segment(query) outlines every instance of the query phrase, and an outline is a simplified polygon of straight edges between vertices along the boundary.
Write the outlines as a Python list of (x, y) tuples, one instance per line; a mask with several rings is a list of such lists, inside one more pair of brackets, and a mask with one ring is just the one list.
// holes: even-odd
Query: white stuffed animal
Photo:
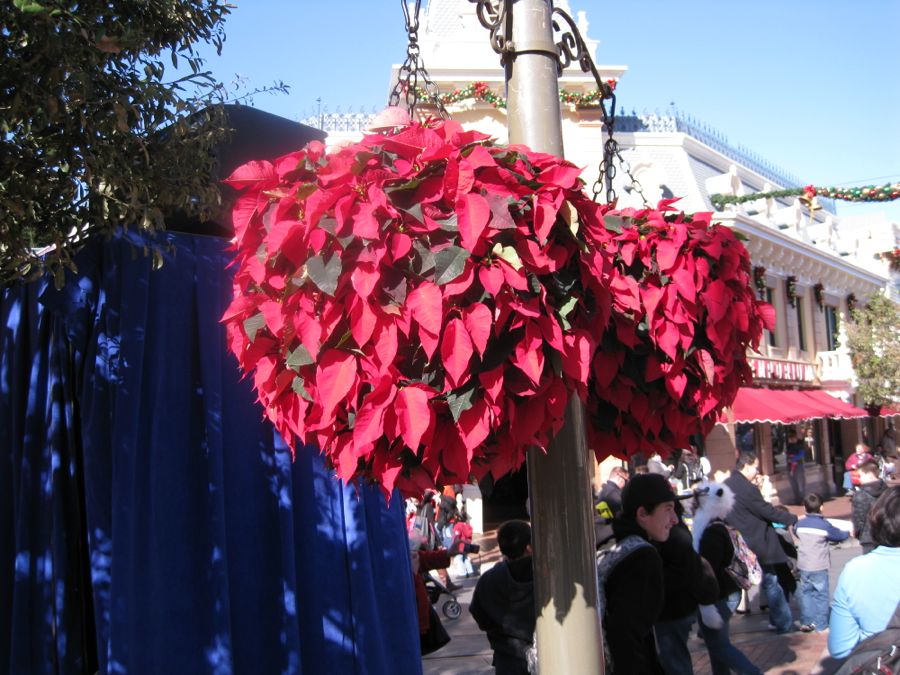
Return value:
[[(724, 519), (731, 510), (734, 504), (734, 493), (725, 483), (708, 482), (700, 485), (697, 490), (697, 506), (694, 510), (692, 528), (693, 543), (695, 550), (699, 552), (701, 539), (706, 528), (713, 520)], [(701, 605), (699, 609), (702, 623), (712, 629), (719, 630), (724, 626), (724, 621), (714, 605)]]

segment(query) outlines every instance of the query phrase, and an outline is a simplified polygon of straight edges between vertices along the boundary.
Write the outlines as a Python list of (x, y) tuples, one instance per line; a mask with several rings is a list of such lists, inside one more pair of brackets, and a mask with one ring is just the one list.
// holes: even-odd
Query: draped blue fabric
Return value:
[(224, 242), (215, 238), (169, 234), (164, 267), (155, 273), (135, 236), (90, 245), (77, 257), (78, 271), (60, 291), (31, 285), (7, 290), (0, 305), (3, 333), (0, 372), (0, 672), (45, 673), (93, 672), (93, 659), (101, 673), (420, 673), (421, 667), (408, 549), (399, 494), (387, 505), (381, 491), (368, 486), (343, 486), (325, 467), (315, 448), (304, 448), (295, 460), (262, 415), (248, 380), (241, 381), (218, 320), (230, 300), (231, 283)]

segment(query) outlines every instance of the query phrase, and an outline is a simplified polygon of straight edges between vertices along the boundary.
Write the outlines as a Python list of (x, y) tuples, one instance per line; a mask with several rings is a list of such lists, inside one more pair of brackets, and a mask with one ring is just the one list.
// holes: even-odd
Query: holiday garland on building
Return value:
[(731, 204), (739, 204), (760, 199), (789, 197), (796, 196), (812, 201), (813, 197), (820, 196), (844, 201), (859, 202), (876, 202), (891, 201), (900, 198), (900, 183), (891, 183), (879, 186), (874, 185), (858, 187), (822, 187), (809, 185), (802, 188), (796, 188), (740, 195), (730, 195), (714, 194), (710, 196), (710, 200), (715, 207), (719, 208)]
[(900, 248), (895, 248), (891, 251), (886, 251), (875, 255), (877, 259), (885, 260), (888, 264), (890, 270), (894, 272), (900, 272)]
[(791, 308), (796, 307), (796, 301), (798, 296), (797, 291), (797, 278), (798, 277), (791, 275), (786, 278), (786, 283), (785, 287), (787, 300)]
[[(479, 81), (447, 93), (439, 94), (437, 98), (443, 106), (471, 100), (483, 101), (498, 109), (506, 109), (507, 105), (506, 99), (493, 91), (486, 82)], [(596, 90), (584, 93), (570, 91), (565, 89), (559, 89), (559, 99), (562, 103), (571, 104), (577, 107), (597, 107), (601, 101), (610, 97), (616, 86), (616, 80), (611, 79), (606, 81), (603, 91)], [(417, 92), (423, 104), (427, 104), (431, 97), (423, 88), (418, 88)]]

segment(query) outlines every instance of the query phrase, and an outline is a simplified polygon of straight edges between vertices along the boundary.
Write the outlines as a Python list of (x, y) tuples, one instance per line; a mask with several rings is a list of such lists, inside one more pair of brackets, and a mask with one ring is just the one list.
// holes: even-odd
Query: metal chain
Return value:
[(411, 119), (419, 101), (419, 77), (423, 81), (425, 94), (430, 103), (437, 109), (439, 116), (446, 120), (449, 116), (440, 98), (439, 88), (432, 80), (426, 70), (420, 52), (418, 40), (419, 19), (421, 0), (415, 0), (415, 8), (412, 16), (406, 0), (400, 0), (404, 16), (408, 38), (407, 57), (399, 69), (397, 81), (394, 86), (389, 97), (389, 106), (399, 106), (402, 101)]
[[(630, 164), (622, 155), (617, 141), (614, 136), (616, 98), (614, 92), (603, 90), (603, 96), (600, 102), (600, 109), (602, 122), (607, 131), (608, 137), (604, 144), (603, 155), (598, 170), (598, 177), (592, 188), (594, 202), (605, 192), (606, 203), (612, 203), (616, 200), (617, 196), (613, 186), (613, 182), (617, 174), (617, 168), (614, 162), (618, 160), (619, 165), (631, 181), (631, 190), (637, 192), (645, 206), (649, 206), (641, 184), (633, 175)], [(609, 101), (609, 110), (606, 109), (606, 101)]]

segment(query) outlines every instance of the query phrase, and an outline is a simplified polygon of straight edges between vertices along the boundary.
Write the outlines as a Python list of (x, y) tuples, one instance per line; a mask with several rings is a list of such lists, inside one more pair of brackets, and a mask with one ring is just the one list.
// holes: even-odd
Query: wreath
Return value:
[(498, 477), (520, 466), (529, 447), (545, 448), (562, 426), (568, 398), (574, 394), (586, 401), (588, 442), (599, 458), (687, 446), (691, 433), (705, 433), (750, 377), (746, 349), (757, 346), (763, 327), (775, 324), (772, 308), (753, 297), (748, 252), (730, 229), (710, 222), (710, 213), (687, 217), (662, 200), (657, 209), (621, 210), (592, 202), (584, 193), (579, 168), (563, 159), (517, 146), (503, 146), (452, 121), (429, 121), (390, 127), (330, 153), (318, 142), (271, 162), (249, 162), (225, 181), (241, 191), (234, 208), (236, 266), (234, 299), (224, 316), (230, 348), (253, 382), (266, 414), (293, 450), (297, 444), (318, 444), (344, 481), (362, 477), (413, 495), (434, 484), (459, 482), (491, 472)]

